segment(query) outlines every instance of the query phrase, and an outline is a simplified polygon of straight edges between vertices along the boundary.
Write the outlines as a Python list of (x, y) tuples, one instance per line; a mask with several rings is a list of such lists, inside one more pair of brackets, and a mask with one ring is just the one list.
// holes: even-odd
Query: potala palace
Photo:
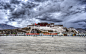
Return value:
[(54, 25), (54, 23), (49, 24), (47, 23), (39, 23), (37, 24), (33, 25), (35, 24), (31, 25), (28, 25), (27, 28), (31, 28), (32, 29), (28, 32), (31, 33), (37, 33), (37, 30), (41, 30), (39, 31), (43, 32), (56, 33), (64, 33), (62, 32), (66, 33), (69, 32), (78, 33), (78, 31), (77, 30), (73, 28), (67, 28), (62, 26), (64, 25)]

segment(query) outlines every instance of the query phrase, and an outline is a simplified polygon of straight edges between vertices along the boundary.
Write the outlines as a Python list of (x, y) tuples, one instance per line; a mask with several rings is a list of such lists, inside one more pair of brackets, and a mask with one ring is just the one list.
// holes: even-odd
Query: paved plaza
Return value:
[(36, 37), (26, 36), (1, 36), (0, 39), (0, 54), (86, 54), (86, 37), (79, 37), (65, 36), (60, 36), (62, 37), (58, 36), (53, 36), (55, 37), (49, 36), (51, 37), (47, 36), (43, 37), (43, 36)]

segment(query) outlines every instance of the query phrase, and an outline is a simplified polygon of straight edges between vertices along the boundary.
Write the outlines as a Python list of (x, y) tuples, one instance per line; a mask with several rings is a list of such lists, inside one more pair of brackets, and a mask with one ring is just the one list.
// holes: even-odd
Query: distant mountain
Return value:
[(81, 32), (86, 33), (86, 29), (79, 28), (75, 29), (78, 30), (81, 34)]
[(10, 25), (4, 24), (0, 24), (0, 30), (9, 29), (17, 29), (19, 27), (15, 27)]
[(85, 30), (86, 32), (86, 27)]

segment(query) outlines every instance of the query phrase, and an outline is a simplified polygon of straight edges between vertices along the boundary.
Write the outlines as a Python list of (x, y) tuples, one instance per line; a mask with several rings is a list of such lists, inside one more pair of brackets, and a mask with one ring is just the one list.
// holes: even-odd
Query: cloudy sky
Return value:
[(50, 23), (54, 23), (58, 25), (60, 25), (60, 24), (64, 26), (64, 27), (68, 27), (81, 28), (86, 28), (86, 0), (0, 0), (0, 23), (3, 23), (17, 27), (26, 27), (26, 26), (31, 24), (31, 23), (46, 22)]

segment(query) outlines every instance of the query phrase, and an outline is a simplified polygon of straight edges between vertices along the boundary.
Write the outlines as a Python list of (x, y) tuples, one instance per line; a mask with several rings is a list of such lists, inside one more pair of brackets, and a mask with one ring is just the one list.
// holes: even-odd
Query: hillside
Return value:
[(84, 32), (82, 33), (86, 33), (86, 29), (79, 28), (75, 29), (77, 30), (81, 33)]
[(4, 24), (0, 24), (0, 30), (9, 29), (15, 29), (19, 27), (15, 27), (10, 25)]

